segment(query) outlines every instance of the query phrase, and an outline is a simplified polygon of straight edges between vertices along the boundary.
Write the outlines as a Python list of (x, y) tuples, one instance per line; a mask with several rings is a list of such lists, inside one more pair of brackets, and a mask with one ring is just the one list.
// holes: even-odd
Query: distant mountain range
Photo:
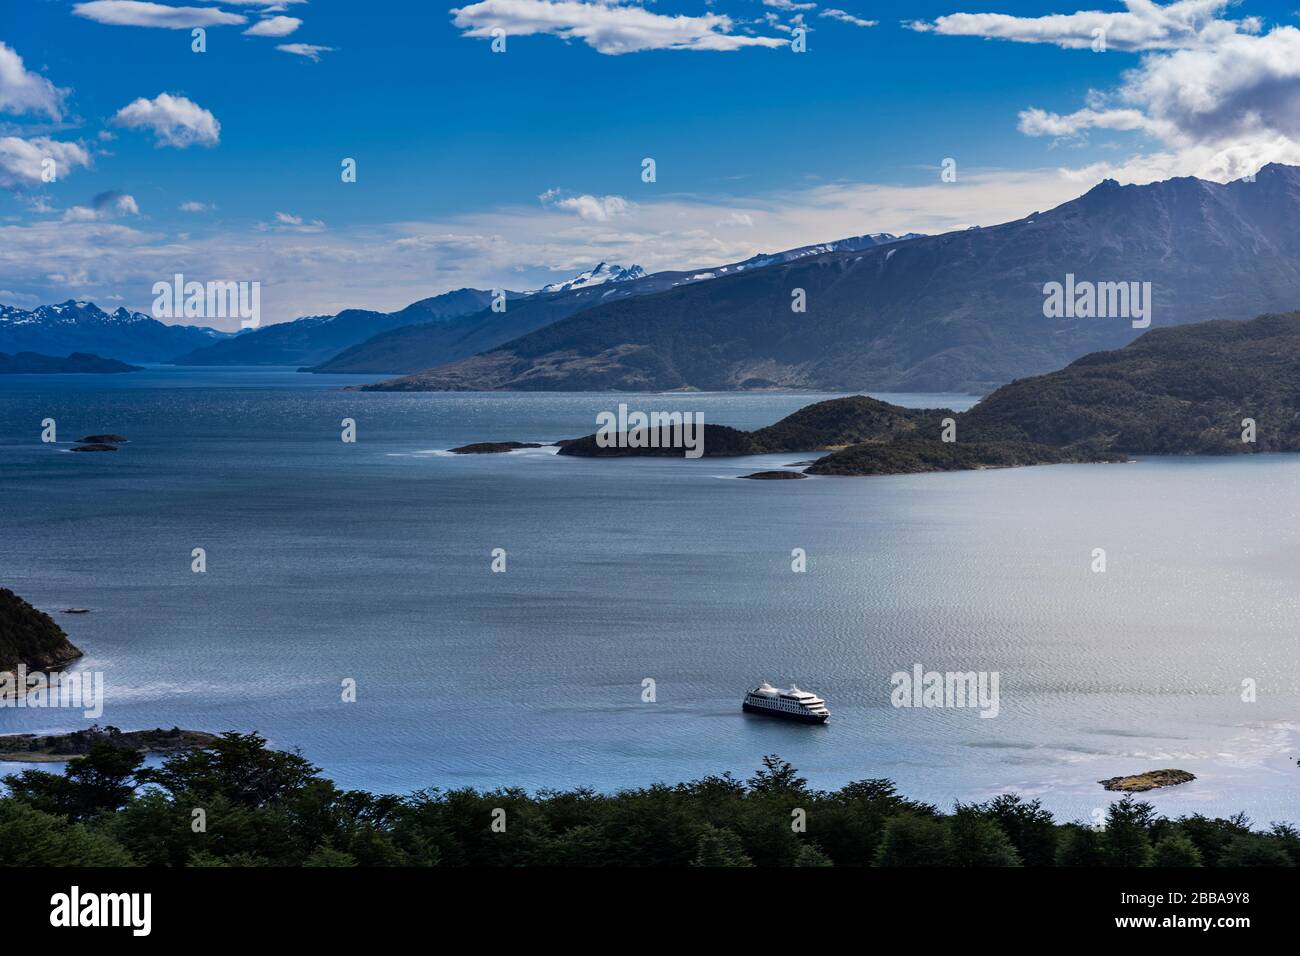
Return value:
[(264, 365), (305, 367), (308, 372), (407, 374), (484, 352), (597, 305), (664, 291), (835, 251), (851, 251), (899, 241), (900, 237), (879, 233), (751, 257), (741, 262), (699, 270), (647, 273), (639, 264), (626, 267), (604, 262), (571, 278), (530, 292), (505, 291), (506, 310), (492, 310), (493, 291), (465, 288), (417, 301), (393, 313), (351, 308), (334, 315), (311, 316), (232, 334), (198, 327), (166, 326), (147, 316), (121, 309), (109, 315), (92, 303), (71, 301), (30, 311), (0, 306), (0, 349), (56, 353), (87, 350), (135, 361), (205, 366)]
[(739, 262), (698, 270), (647, 273), (639, 266), (624, 268), (603, 263), (566, 282), (551, 284), (510, 304), (504, 313), (485, 311), (442, 324), (426, 324), (399, 328), (376, 336), (311, 369), (315, 372), (397, 373), (416, 372), (489, 351), (522, 336), (597, 307), (664, 292), (832, 252), (849, 252), (917, 237), (914, 233), (903, 238), (880, 232), (758, 256)]
[(987, 392), (1008, 381), (1056, 369), (1087, 353), (1124, 346), (1143, 331), (1144, 317), (1127, 313), (1103, 317), (1045, 316), (1045, 287), (1054, 282), (1071, 289), (1120, 283), (1150, 290), (1150, 325), (1157, 328), (1221, 318), (1238, 319), (1300, 307), (1300, 168), (1270, 164), (1252, 180), (1221, 184), (1186, 177), (1135, 187), (1108, 180), (1060, 207), (1004, 224), (935, 236), (871, 234), (759, 256), (715, 268), (652, 273), (608, 263), (532, 292), (508, 293), (505, 311), (491, 309), (492, 292), (467, 288), (426, 299), (393, 313), (349, 310), (234, 334), (169, 325), (120, 309), (110, 315), (83, 301), (27, 311), (0, 307), (0, 351), (64, 355), (76, 350), (136, 362), (292, 365), (319, 372), (402, 375), (365, 388), (377, 390), (630, 390), (792, 388), (843, 390)]
[(208, 328), (165, 324), (144, 314), (120, 308), (108, 314), (91, 302), (69, 300), (60, 304), (43, 306), (31, 311), (0, 305), (0, 352), (30, 352), (61, 357), (78, 352), (110, 357), (126, 362), (162, 363), (188, 351), (230, 338), (229, 334)]
[[(220, 342), (170, 357), (171, 363), (181, 365), (276, 365), (305, 366), (324, 362), (349, 347), (395, 328), (422, 323), (438, 323), (483, 310), (491, 304), (492, 292), (465, 288), (417, 301), (396, 312), (388, 313), (357, 309), (347, 309), (335, 315), (312, 316), (247, 331)], [(506, 300), (519, 297), (520, 293), (506, 292)]]
[[(1049, 371), (1092, 351), (1121, 347), (1142, 332), (1127, 318), (1045, 318), (1044, 285), (1074, 277), (1083, 282), (1151, 283), (1153, 328), (1219, 318), (1241, 319), (1300, 306), (1300, 168), (1271, 164), (1249, 181), (1221, 184), (1185, 177), (1137, 187), (1106, 180), (1073, 202), (1002, 225), (850, 249), (842, 246), (735, 269), (664, 291), (602, 303), (485, 352), (369, 388), (379, 390), (506, 389), (538, 390), (795, 388), (986, 392), (1013, 379)], [(803, 290), (807, 312), (791, 310), (796, 290)]]

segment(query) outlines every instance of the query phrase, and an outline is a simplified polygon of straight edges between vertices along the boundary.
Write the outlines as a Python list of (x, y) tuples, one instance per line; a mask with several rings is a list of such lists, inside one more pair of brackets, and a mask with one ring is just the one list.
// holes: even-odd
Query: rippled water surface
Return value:
[[(107, 683), (104, 723), (263, 731), (278, 747), (297, 747), (343, 785), (396, 792), (434, 785), (627, 786), (730, 770), (747, 776), (764, 753), (780, 752), (819, 786), (887, 775), (910, 795), (943, 804), (1019, 789), (1071, 818), (1109, 801), (1099, 778), (1170, 766), (1194, 771), (1197, 782), (1148, 796), (1164, 813), (1248, 811), (1256, 820), (1300, 819), (1296, 742), (1300, 703), (1300, 458), (1166, 459), (934, 475), (748, 483), (735, 477), (809, 458), (792, 454), (733, 460), (582, 460), (540, 449), (492, 456), (448, 456), (447, 448), (474, 440), (552, 440), (592, 432), (597, 412), (617, 407), (703, 411), (706, 422), (757, 428), (826, 395), (381, 394), (340, 391), (358, 379), (262, 370), (151, 370), (126, 376), (0, 376), (0, 582), (56, 616)], [(892, 708), (889, 675), (918, 663), (927, 669), (998, 672), (1000, 711)], [(835, 716), (826, 727), (792, 726), (739, 713), (742, 691), (762, 679), (805, 686), (825, 696)], [(0, 709), (0, 732), (67, 730), (87, 723), (77, 712)], [(132, 438), (117, 454), (68, 454), (70, 439), (110, 430)], [(908, 405), (968, 407), (966, 396), (883, 396)], [(61, 445), (40, 444), (41, 419), (56, 418)], [(190, 572), (192, 548), (206, 548), (208, 573)], [(357, 420), (358, 442), (339, 441), (342, 418)], [(506, 549), (507, 573), (490, 572), (492, 549)], [(340, 702), (344, 679), (357, 680), (358, 702)], [(807, 573), (791, 572), (794, 548), (807, 552)], [(1107, 572), (1092, 572), (1095, 548), (1105, 549)], [(654, 679), (657, 701), (642, 702), (644, 679)], [(1256, 682), (1256, 701), (1242, 701), (1245, 680)], [(93, 608), (81, 617), (57, 613), (67, 605)]]

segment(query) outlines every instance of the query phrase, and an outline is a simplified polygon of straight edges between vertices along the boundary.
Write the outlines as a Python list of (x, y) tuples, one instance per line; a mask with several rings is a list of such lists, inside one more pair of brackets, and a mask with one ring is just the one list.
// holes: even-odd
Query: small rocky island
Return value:
[(117, 434), (96, 434), (79, 438), (77, 442), (84, 443), (92, 443), (115, 444), (125, 443), (130, 440), (124, 436)]
[(503, 442), (486, 442), (474, 443), (450, 449), (452, 454), (480, 454), (503, 453), (521, 449), (546, 447), (543, 443), (511, 441)]
[(75, 352), (65, 357), (52, 356), (30, 352), (11, 354), (0, 352), (0, 374), (99, 373), (117, 373), (139, 371), (140, 367), (127, 364), (111, 358), (103, 358), (95, 354)]
[(805, 479), (807, 476), (800, 472), (792, 471), (768, 470), (742, 476), (743, 479), (765, 480)]
[(1142, 792), (1186, 783), (1196, 779), (1192, 773), (1176, 769), (1160, 769), (1139, 774), (1110, 778), (1099, 782), (1107, 791), (1134, 792)]
[(209, 746), (218, 740), (217, 735), (174, 727), (169, 730), (161, 728), (137, 731), (122, 731), (115, 727), (94, 725), (90, 728), (69, 733), (48, 735), (18, 734), (0, 736), (0, 761), (23, 762), (58, 762), (74, 760), (86, 754), (96, 744), (104, 744), (145, 754), (172, 753)]
[(78, 440), (79, 444), (70, 450), (76, 452), (92, 452), (117, 451), (119, 444), (129, 442), (126, 437), (115, 434), (98, 434), (83, 437)]

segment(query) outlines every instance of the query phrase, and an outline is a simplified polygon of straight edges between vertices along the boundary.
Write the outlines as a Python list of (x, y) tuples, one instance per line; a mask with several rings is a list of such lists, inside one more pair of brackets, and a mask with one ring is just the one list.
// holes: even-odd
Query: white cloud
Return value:
[(300, 27), (303, 21), (296, 18), (284, 16), (272, 16), (258, 22), (243, 32), (245, 35), (265, 37), (283, 37), (292, 33)]
[(914, 21), (905, 25), (915, 30), (954, 36), (972, 36), (1028, 43), (1047, 43), (1070, 49), (1092, 49), (1099, 32), (1103, 34), (1106, 50), (1135, 51), (1180, 49), (1218, 41), (1242, 32), (1254, 33), (1262, 29), (1259, 19), (1228, 20), (1217, 16), (1235, 0), (1180, 0), (1162, 7), (1149, 0), (1123, 0), (1125, 11), (1084, 11), (1035, 17), (1023, 17), (991, 13), (960, 13), (938, 17), (934, 22)]
[(11, 189), (41, 185), (45, 181), (44, 174), (47, 160), (53, 160), (56, 180), (64, 177), (67, 172), (77, 167), (88, 167), (92, 165), (91, 155), (79, 144), (52, 140), (47, 137), (37, 137), (30, 139), (15, 137), (0, 137), (0, 188)]
[(813, 2), (801, 3), (790, 0), (762, 0), (764, 5), (772, 8), (789, 11), (805, 11), (815, 9), (817, 4)]
[(274, 213), (275, 219), (273, 223), (259, 223), (257, 228), (262, 231), (270, 230), (305, 233), (321, 232), (324, 228), (324, 223), (320, 220), (306, 220), (300, 216), (280, 211)]
[(152, 100), (141, 97), (119, 111), (113, 118), (114, 124), (129, 128), (151, 130), (157, 138), (157, 145), (184, 148), (193, 145), (215, 146), (219, 140), (220, 124), (212, 113), (185, 97), (162, 93)]
[(727, 16), (711, 14), (696, 16), (657, 14), (635, 5), (623, 5), (616, 2), (580, 2), (576, 0), (483, 0), (452, 11), (454, 25), (463, 30), (463, 36), (489, 38), (493, 29), (501, 28), (508, 37), (544, 34), (567, 39), (580, 39), (602, 54), (613, 55), (656, 49), (726, 51), (752, 46), (783, 47), (789, 42), (781, 38), (732, 34), (733, 21)]
[(62, 118), (62, 103), (67, 91), (57, 88), (47, 79), (26, 69), (20, 56), (0, 40), (0, 112), (16, 114), (29, 113), (43, 113), (56, 121)]
[(331, 47), (302, 43), (276, 45), (277, 50), (295, 55), (302, 56), (310, 59), (314, 62), (319, 62), (321, 52), (331, 52), (335, 49)]
[(73, 12), (77, 15), (105, 25), (147, 27), (173, 29), (244, 24), (248, 17), (209, 7), (179, 7), (137, 0), (91, 0), (74, 5)]
[(605, 222), (626, 214), (634, 205), (621, 196), (611, 195), (600, 197), (588, 194), (571, 197), (559, 198), (559, 189), (550, 189), (539, 197), (543, 204), (576, 213), (581, 219), (598, 222)]
[(861, 27), (873, 27), (877, 25), (879, 21), (859, 18), (840, 9), (834, 8), (827, 8), (819, 13), (819, 17), (825, 17), (834, 19)]
[(1139, 64), (1124, 73), (1119, 87), (1109, 92), (1090, 91), (1083, 108), (1062, 114), (1030, 105), (1019, 114), (1019, 131), (1029, 136), (1082, 141), (1094, 130), (1137, 136), (1129, 158), (1063, 171), (1078, 183), (1110, 176), (1124, 182), (1146, 183), (1184, 174), (1224, 182), (1252, 173), (1268, 162), (1300, 164), (1300, 29), (1280, 25), (1263, 34), (1257, 19), (1232, 20), (1219, 17), (1229, 6), (1228, 0), (1184, 0), (1162, 7), (1143, 0), (1128, 0), (1126, 13), (1103, 14), (1093, 11), (1043, 18), (1004, 17), (1000, 15), (953, 15), (981, 20), (942, 18), (922, 28), (1029, 42), (1051, 42), (1066, 48), (1090, 48), (1090, 29), (1107, 17), (1106, 49), (1144, 51)]
[(719, 220), (714, 224), (718, 227), (737, 227), (752, 228), (754, 224), (752, 216), (744, 213), (731, 212), (727, 217)]
[(181, 203), (178, 208), (180, 211), (190, 213), (201, 213), (209, 211), (214, 207), (209, 204), (199, 201), (189, 200)]
[(116, 191), (108, 191), (96, 195), (92, 201), (92, 207), (102, 213), (112, 215), (139, 215), (140, 211), (134, 196)]
[(108, 191), (95, 196), (88, 207), (79, 205), (70, 207), (63, 214), (63, 221), (81, 223), (107, 220), (122, 216), (138, 216), (140, 212), (137, 202), (133, 196), (116, 191)]

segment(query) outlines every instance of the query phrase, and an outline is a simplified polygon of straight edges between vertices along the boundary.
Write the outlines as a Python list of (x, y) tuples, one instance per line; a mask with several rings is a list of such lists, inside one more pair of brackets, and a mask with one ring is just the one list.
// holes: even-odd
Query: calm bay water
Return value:
[[(1146, 795), (1163, 813), (1248, 811), (1258, 822), (1300, 819), (1297, 731), (1300, 727), (1300, 457), (1149, 459), (1125, 465), (1045, 467), (972, 473), (766, 483), (731, 479), (810, 457), (796, 454), (732, 460), (582, 460), (535, 449), (506, 455), (450, 456), (445, 449), (476, 440), (551, 440), (593, 432), (596, 412), (617, 407), (703, 411), (706, 422), (757, 428), (826, 395), (372, 394), (340, 391), (358, 378), (312, 376), (284, 370), (150, 370), (125, 376), (0, 376), (0, 582), (55, 616), (87, 655), (79, 666), (106, 674), (106, 724), (262, 731), (277, 747), (297, 747), (343, 786), (398, 792), (427, 786), (624, 787), (730, 771), (747, 777), (764, 753), (781, 753), (821, 787), (886, 775), (908, 795), (946, 805), (1014, 790), (1039, 797), (1060, 816), (1081, 818), (1110, 801), (1097, 779), (1167, 766), (1196, 772), (1194, 784)], [(893, 709), (889, 675), (919, 662), (927, 669), (999, 672), (1001, 711)], [(817, 690), (835, 714), (827, 727), (792, 726), (739, 713), (742, 692), (762, 679)], [(88, 725), (79, 712), (0, 709), (0, 733), (61, 731)], [(112, 430), (132, 439), (116, 454), (68, 454), (72, 438)], [(967, 407), (969, 397), (883, 396), (908, 405)], [(40, 444), (40, 421), (56, 418), (61, 445)], [(207, 574), (190, 572), (192, 548), (207, 549)], [(339, 441), (342, 418), (357, 420), (357, 444)], [(507, 549), (508, 572), (490, 572), (491, 549)], [(791, 549), (806, 550), (808, 573), (791, 573)], [(357, 680), (358, 702), (340, 702), (343, 679)], [(1091, 573), (1093, 548), (1106, 549), (1107, 573)], [(657, 703), (641, 702), (643, 678), (656, 680)], [(1257, 701), (1241, 701), (1242, 680), (1257, 682)], [(92, 607), (86, 616), (58, 614), (65, 606)]]

